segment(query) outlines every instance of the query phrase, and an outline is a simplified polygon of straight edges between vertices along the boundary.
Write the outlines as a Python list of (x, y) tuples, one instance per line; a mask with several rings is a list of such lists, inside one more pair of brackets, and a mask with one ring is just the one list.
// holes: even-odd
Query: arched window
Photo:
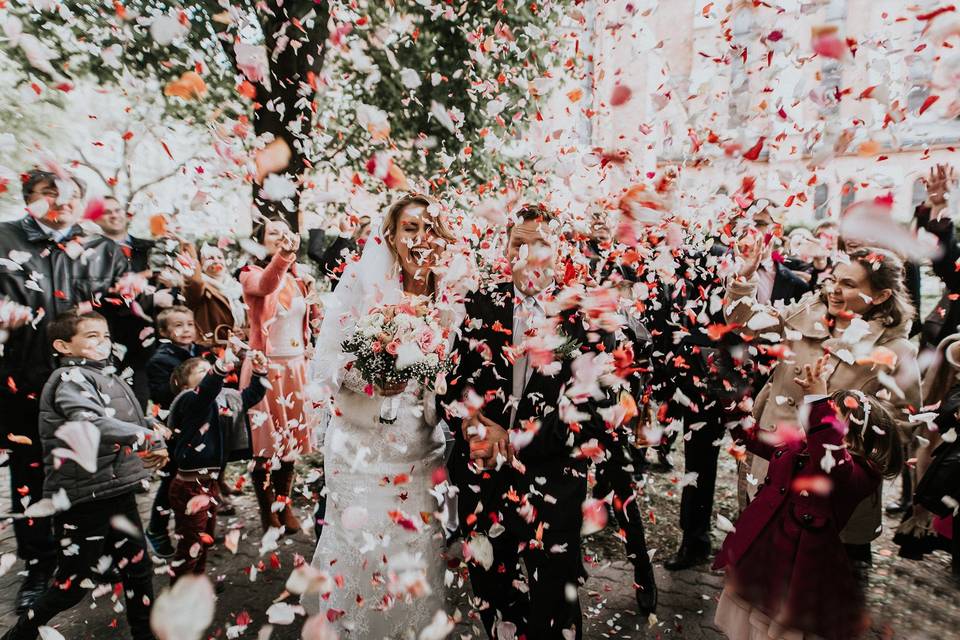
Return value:
[(855, 183), (851, 180), (849, 180), (843, 184), (841, 195), (841, 215), (855, 201), (856, 195), (856, 190)]
[(829, 188), (827, 184), (823, 183), (816, 184), (814, 195), (814, 212), (816, 220), (821, 220), (829, 216)]

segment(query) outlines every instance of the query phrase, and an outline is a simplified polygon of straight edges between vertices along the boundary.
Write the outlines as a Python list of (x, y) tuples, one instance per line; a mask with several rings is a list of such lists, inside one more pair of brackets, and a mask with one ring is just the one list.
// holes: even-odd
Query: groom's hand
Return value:
[(471, 459), (482, 461), (484, 467), (493, 466), (496, 462), (498, 456), (502, 456), (505, 460), (510, 461), (513, 457), (514, 451), (509, 439), (509, 434), (503, 427), (479, 413), (468, 422), (467, 432), (470, 436)]

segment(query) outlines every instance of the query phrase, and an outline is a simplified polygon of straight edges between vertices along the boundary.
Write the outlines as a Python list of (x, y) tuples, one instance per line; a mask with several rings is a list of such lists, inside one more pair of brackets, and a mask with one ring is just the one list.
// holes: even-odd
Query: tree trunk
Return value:
[[(305, 171), (311, 164), (304, 154), (312, 130), (314, 97), (316, 89), (316, 78), (322, 70), (329, 33), (329, 7), (326, 1), (302, 0), (266, 0), (256, 4), (255, 10), (264, 37), (269, 67), (269, 89), (266, 82), (254, 82), (256, 93), (253, 117), (253, 128), (256, 135), (272, 134), (276, 138), (282, 138), (290, 148), (291, 158), (285, 172), (298, 182), (298, 190), (293, 199), (293, 211), (289, 211), (283, 204), (262, 198), (259, 184), (252, 185), (253, 201), (262, 216), (268, 219), (284, 219), (294, 231), (299, 230), (300, 185)], [(236, 37), (231, 28), (212, 21), (215, 31)], [(237, 68), (233, 49), (229, 42), (222, 42), (225, 52)], [(312, 22), (307, 17), (313, 15)]]

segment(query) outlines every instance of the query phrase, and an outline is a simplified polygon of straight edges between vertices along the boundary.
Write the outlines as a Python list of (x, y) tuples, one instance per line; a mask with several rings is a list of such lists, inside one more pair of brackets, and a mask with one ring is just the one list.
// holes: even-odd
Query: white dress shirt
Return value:
[[(525, 333), (527, 329), (540, 323), (545, 317), (545, 310), (541, 298), (544, 292), (533, 296), (527, 296), (514, 287), (514, 302), (512, 336), (513, 345), (519, 348), (523, 343)], [(532, 369), (529, 365), (529, 360), (524, 352), (515, 361), (513, 365), (512, 386), (513, 407), (510, 421), (512, 425), (516, 415), (517, 405), (532, 374)]]
[(62, 229), (55, 229), (43, 223), (39, 218), (35, 218), (38, 225), (46, 234), (56, 242), (60, 242), (67, 237), (72, 229), (72, 225)]

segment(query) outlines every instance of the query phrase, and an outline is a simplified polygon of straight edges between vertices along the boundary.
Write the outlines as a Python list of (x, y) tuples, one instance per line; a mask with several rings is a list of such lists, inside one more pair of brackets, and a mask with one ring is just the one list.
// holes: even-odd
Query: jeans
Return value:
[[(172, 564), (176, 580), (183, 575), (204, 573), (208, 547), (212, 545), (216, 524), (216, 510), (221, 501), (221, 495), (218, 480), (211, 474), (194, 479), (186, 480), (178, 476), (173, 479), (170, 486), (169, 499), (175, 522), (175, 530), (178, 540)], [(208, 496), (211, 502), (192, 513), (187, 515), (187, 505), (195, 496)]]
[[(34, 640), (38, 635), (38, 630), (58, 614), (80, 604), (87, 592), (84, 582), (88, 579), (95, 583), (110, 583), (119, 580), (123, 585), (127, 617), (133, 640), (153, 640), (154, 636), (150, 628), (149, 619), (154, 596), (152, 581), (152, 564), (146, 545), (134, 493), (130, 491), (121, 495), (79, 504), (53, 517), (56, 539), (71, 541), (70, 545), (61, 547), (57, 557), (57, 567), (54, 582), (26, 614), (19, 619), (10, 636), (15, 640)], [(117, 516), (125, 518), (141, 533), (137, 536), (132, 536), (112, 526), (110, 521)], [(111, 565), (101, 573), (100, 561), (103, 556), (112, 557)]]

